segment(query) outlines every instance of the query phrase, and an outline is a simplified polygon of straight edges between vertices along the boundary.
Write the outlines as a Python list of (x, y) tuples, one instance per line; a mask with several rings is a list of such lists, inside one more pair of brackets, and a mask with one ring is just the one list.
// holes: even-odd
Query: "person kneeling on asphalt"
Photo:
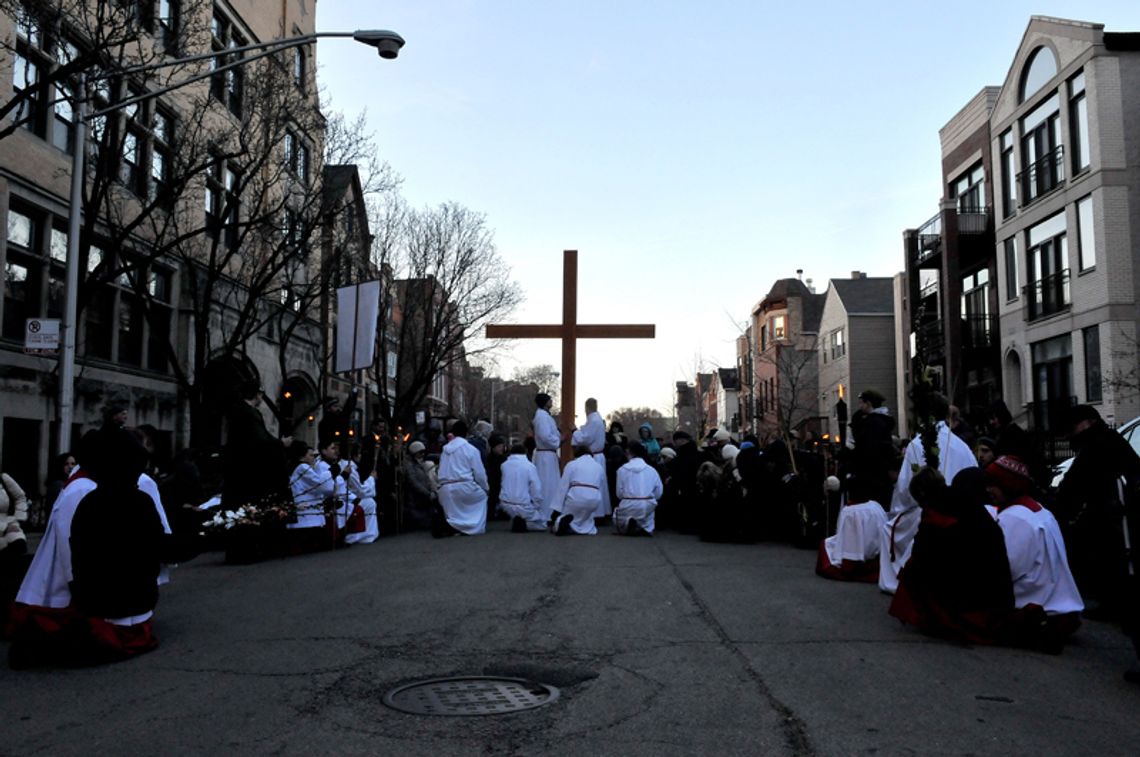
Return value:
[(606, 485), (605, 469), (593, 459), (589, 445), (579, 445), (574, 448), (575, 459), (567, 464), (561, 476), (558, 488), (550, 503), (553, 510), (550, 524), (554, 533), (559, 536), (571, 534), (595, 535), (597, 531), (594, 521), (594, 513), (602, 502), (602, 492)]
[(525, 445), (515, 444), (511, 448), (509, 457), (501, 464), (501, 485), (499, 497), (499, 507), (511, 517), (511, 531), (517, 533), (546, 530), (547, 524), (542, 512), (543, 495), (541, 483), (536, 466), (527, 458)]
[(619, 500), (619, 506), (615, 509), (613, 518), (615, 531), (619, 534), (630, 536), (651, 536), (655, 528), (654, 515), (657, 503), (663, 492), (663, 484), (657, 471), (648, 463), (649, 455), (647, 448), (641, 442), (632, 442), (629, 447), (630, 460), (617, 471), (616, 493)]

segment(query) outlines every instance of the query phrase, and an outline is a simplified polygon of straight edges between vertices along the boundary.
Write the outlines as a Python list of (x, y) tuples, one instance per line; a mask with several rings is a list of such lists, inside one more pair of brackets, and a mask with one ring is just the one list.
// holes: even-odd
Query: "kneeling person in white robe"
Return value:
[(457, 532), (469, 535), (483, 534), (486, 528), (488, 482), (480, 452), (466, 440), (468, 430), (465, 421), (456, 421), (449, 430), (454, 438), (445, 445), (442, 452), (439, 469), (439, 502), (448, 525)]
[(845, 503), (839, 513), (835, 534), (822, 540), (817, 560), (816, 573), (822, 577), (850, 581), (877, 582), (879, 573), (879, 557), (881, 542), (881, 532), (887, 521), (885, 510), (880, 503), (870, 498), (874, 490), (866, 478), (861, 478), (857, 474), (848, 479)]
[(655, 527), (654, 513), (663, 491), (663, 484), (657, 471), (648, 464), (648, 453), (644, 445), (639, 442), (632, 442), (629, 447), (630, 461), (617, 470), (616, 491), (619, 503), (613, 514), (614, 528), (619, 534), (632, 535), (653, 534)]
[(526, 458), (526, 448), (519, 443), (511, 447), (509, 458), (501, 465), (501, 483), (499, 507), (512, 518), (511, 528), (512, 532), (542, 531), (547, 529), (547, 520), (543, 510), (543, 495), (542, 486), (536, 466)]
[[(597, 402), (595, 398), (588, 398), (585, 403), (585, 408), (587, 415), (586, 423), (580, 428), (574, 430), (571, 437), (571, 443), (574, 447), (585, 445), (589, 447), (594, 460), (605, 469), (606, 465), (605, 454), (605, 427), (604, 422), (597, 410)], [(603, 488), (601, 505), (595, 513), (595, 517), (602, 518), (612, 514), (612, 506), (609, 500), (609, 491), (608, 486)]]
[(594, 521), (595, 512), (602, 501), (602, 492), (607, 486), (605, 470), (593, 459), (589, 446), (582, 445), (575, 448), (575, 459), (566, 465), (561, 477), (558, 488), (551, 502), (554, 533), (558, 535), (576, 534), (595, 535), (597, 531)]

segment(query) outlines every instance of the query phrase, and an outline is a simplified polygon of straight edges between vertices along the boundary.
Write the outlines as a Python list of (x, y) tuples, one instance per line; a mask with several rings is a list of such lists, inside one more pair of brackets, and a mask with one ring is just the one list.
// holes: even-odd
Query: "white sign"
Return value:
[(47, 355), (53, 355), (58, 354), (60, 343), (60, 319), (26, 319), (24, 352), (28, 354)]
[(426, 419), (425, 411), (416, 411), (415, 417), (417, 425), (423, 425)]
[(370, 367), (374, 361), (377, 323), (379, 311), (380, 281), (370, 281), (337, 289), (337, 323), (335, 373)]

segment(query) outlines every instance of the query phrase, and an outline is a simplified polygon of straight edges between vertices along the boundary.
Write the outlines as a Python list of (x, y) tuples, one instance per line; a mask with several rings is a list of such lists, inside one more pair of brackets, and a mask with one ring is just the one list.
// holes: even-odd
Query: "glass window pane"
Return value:
[(1083, 334), (1085, 366), (1086, 402), (1098, 402), (1102, 400), (1102, 377), (1099, 332), (1099, 325), (1083, 329)]
[(68, 237), (66, 232), (62, 230), (53, 228), (51, 232), (50, 246), (49, 251), (50, 257), (54, 260), (66, 263), (67, 259), (68, 245)]
[(1092, 197), (1088, 196), (1078, 201), (1077, 206), (1078, 221), (1079, 263), (1079, 270), (1085, 270), (1092, 267), (1096, 264), (1096, 255), (1094, 238), (1093, 211)]
[(92, 273), (103, 262), (104, 256), (103, 251), (99, 248), (93, 245), (89, 249), (87, 263), (87, 272)]
[(31, 218), (28, 216), (10, 209), (8, 215), (8, 224), (7, 239), (10, 244), (14, 244), (22, 247), (26, 249), (32, 249), (33, 224)]

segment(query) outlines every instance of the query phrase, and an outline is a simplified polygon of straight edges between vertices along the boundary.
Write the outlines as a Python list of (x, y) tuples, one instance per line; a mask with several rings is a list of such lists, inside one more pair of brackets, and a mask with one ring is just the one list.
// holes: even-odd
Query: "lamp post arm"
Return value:
[(89, 76), (88, 79), (102, 79), (149, 72), (175, 66), (179, 66), (245, 52), (273, 48), (269, 51), (305, 45), (320, 38), (333, 37), (353, 37), (356, 32), (315, 32), (307, 34), (255, 43), (175, 59), (122, 68), (93, 77)]
[(151, 90), (114, 103), (104, 108), (86, 115), (89, 121), (109, 114), (138, 103), (164, 95), (172, 91), (214, 76), (220, 73), (243, 66), (274, 54), (283, 50), (304, 45), (321, 36), (352, 36), (352, 33), (318, 33), (289, 39), (241, 47), (164, 63), (116, 72), (116, 75), (147, 72), (171, 65), (176, 65), (228, 56), (237, 52), (263, 48), (257, 55), (239, 58), (226, 64), (178, 81), (156, 90)]

